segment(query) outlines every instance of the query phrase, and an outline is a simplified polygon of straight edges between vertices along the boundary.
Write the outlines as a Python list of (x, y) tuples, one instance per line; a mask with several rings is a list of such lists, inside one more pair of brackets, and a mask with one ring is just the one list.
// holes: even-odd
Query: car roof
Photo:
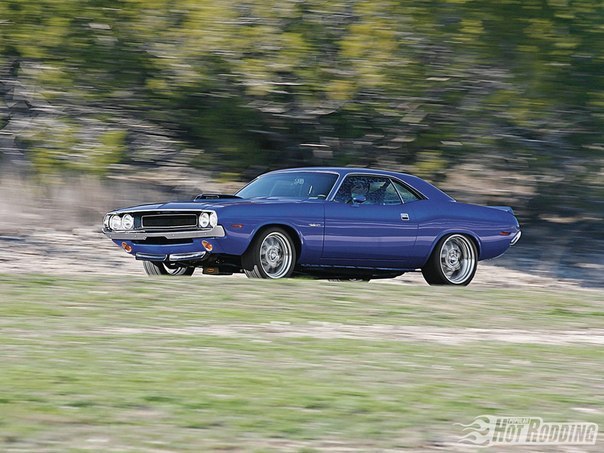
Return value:
[(274, 173), (300, 171), (315, 172), (327, 172), (336, 173), (342, 177), (347, 175), (360, 173), (392, 177), (400, 180), (418, 191), (429, 199), (445, 201), (455, 201), (453, 198), (430, 183), (416, 176), (404, 173), (377, 169), (358, 167), (299, 167), (276, 170), (269, 173)]

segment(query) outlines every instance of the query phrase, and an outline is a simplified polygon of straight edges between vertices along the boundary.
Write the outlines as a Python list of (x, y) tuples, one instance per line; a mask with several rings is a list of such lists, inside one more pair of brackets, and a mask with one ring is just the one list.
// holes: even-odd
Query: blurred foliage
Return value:
[[(603, 210), (604, 112), (604, 4), (585, 0), (501, 0), (493, 3), (474, 0), (80, 0), (3, 0), (0, 4), (0, 92), (7, 104), (0, 125), (18, 117), (12, 80), (35, 87), (35, 96), (61, 111), (49, 113), (30, 100), (31, 124), (17, 137), (39, 172), (66, 169), (104, 173), (115, 163), (132, 161), (136, 141), (131, 136), (143, 120), (148, 134), (168, 135), (183, 148), (201, 150), (189, 163), (229, 173), (257, 172), (270, 168), (302, 164), (357, 164), (401, 168), (441, 181), (458, 165), (468, 162), (504, 171), (533, 182), (536, 188), (525, 196), (531, 212), (580, 213), (600, 217)], [(51, 120), (39, 121), (45, 113)]]

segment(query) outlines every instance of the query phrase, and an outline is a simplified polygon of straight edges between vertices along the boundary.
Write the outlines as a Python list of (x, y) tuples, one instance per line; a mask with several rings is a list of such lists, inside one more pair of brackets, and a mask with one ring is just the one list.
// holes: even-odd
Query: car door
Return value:
[(329, 265), (352, 265), (376, 267), (404, 267), (413, 251), (417, 235), (418, 225), (409, 212), (398, 189), (390, 178), (382, 176), (366, 174), (352, 174), (346, 176), (333, 199), (325, 204), (325, 230), (322, 259)]

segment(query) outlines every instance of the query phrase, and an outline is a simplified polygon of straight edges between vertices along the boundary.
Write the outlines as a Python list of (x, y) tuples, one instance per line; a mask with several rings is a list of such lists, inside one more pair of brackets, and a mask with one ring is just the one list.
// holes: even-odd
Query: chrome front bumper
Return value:
[(111, 239), (116, 240), (143, 240), (152, 237), (164, 237), (168, 239), (186, 239), (193, 238), (216, 237), (224, 237), (225, 233), (224, 228), (219, 225), (209, 230), (172, 231), (121, 231), (103, 230), (103, 233)]
[(207, 252), (203, 251), (201, 252), (192, 252), (186, 253), (170, 254), (168, 257), (168, 261), (186, 261), (199, 260), (205, 257), (207, 253)]
[(511, 246), (515, 245), (519, 240), (522, 234), (521, 231), (518, 231), (514, 237), (512, 239), (510, 243)]
[(185, 261), (195, 261), (203, 259), (206, 256), (207, 252), (204, 251), (200, 252), (194, 252), (171, 254), (168, 255), (164, 254), (157, 254), (141, 253), (135, 253), (135, 257), (137, 260), (152, 261), (162, 261), (160, 262), (168, 261), (172, 262)]

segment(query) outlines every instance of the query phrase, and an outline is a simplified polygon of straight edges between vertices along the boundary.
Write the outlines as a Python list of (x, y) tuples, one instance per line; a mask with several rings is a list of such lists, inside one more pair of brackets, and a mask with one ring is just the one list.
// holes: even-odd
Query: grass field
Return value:
[[(407, 450), (457, 449), (455, 442), (463, 432), (454, 423), (470, 423), (477, 415), (540, 416), (549, 421), (590, 421), (604, 424), (604, 303), (599, 292), (578, 290), (561, 291), (475, 288), (454, 289), (366, 283), (335, 283), (304, 280), (269, 282), (233, 278), (159, 279), (95, 277), (70, 277), (0, 275), (0, 451), (201, 451), (208, 450), (293, 451)], [(590, 451), (602, 451), (602, 440)]]

